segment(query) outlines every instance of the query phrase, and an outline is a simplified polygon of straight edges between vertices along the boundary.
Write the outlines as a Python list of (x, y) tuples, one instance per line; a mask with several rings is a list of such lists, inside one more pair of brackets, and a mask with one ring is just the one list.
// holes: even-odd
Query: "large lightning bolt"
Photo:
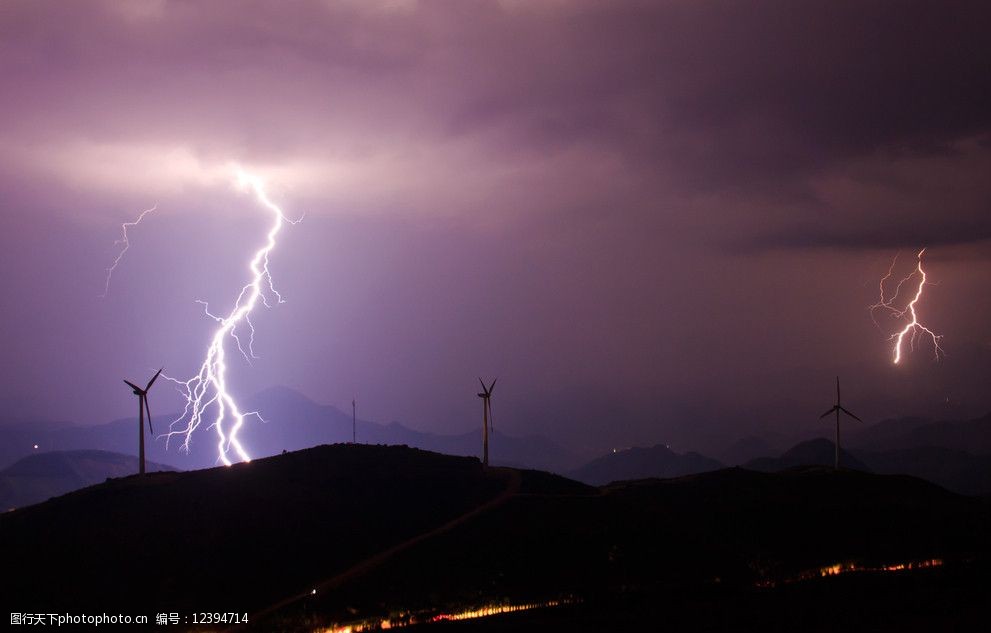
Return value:
[[(927, 275), (922, 265), (922, 256), (927, 249), (923, 248), (917, 255), (917, 265), (911, 273), (898, 282), (893, 293), (889, 298), (885, 298), (885, 284), (893, 276), (897, 258), (896, 254), (887, 273), (880, 281), (880, 301), (870, 306), (870, 311), (876, 325), (878, 324), (874, 314), (879, 310), (886, 311), (892, 319), (908, 319), (902, 329), (889, 336), (889, 340), (894, 342), (893, 351), (893, 361), (896, 365), (901, 361), (904, 341), (908, 336), (910, 347), (914, 350), (917, 339), (921, 336), (926, 336), (933, 341), (935, 359), (938, 360), (943, 351), (939, 343), (942, 338), (920, 322), (916, 309), (927, 283)], [(901, 310), (894, 305), (903, 285), (917, 277), (918, 283), (914, 295)]]
[[(183, 436), (182, 448), (188, 451), (193, 432), (204, 422), (210, 410), (214, 410), (211, 426), (217, 431), (218, 460), (229, 466), (232, 462), (229, 454), (232, 450), (240, 461), (250, 461), (250, 456), (237, 437), (246, 417), (254, 415), (260, 417), (257, 412), (242, 410), (228, 388), (226, 346), (228, 336), (232, 339), (241, 353), (249, 362), (253, 355), (254, 330), (250, 316), (259, 303), (269, 307), (267, 296), (271, 296), (279, 303), (284, 303), (283, 297), (275, 290), (269, 268), (269, 256), (276, 246), (278, 235), (286, 223), (295, 224), (301, 220), (289, 220), (283, 210), (269, 198), (261, 179), (236, 167), (237, 184), (242, 188), (251, 191), (259, 204), (272, 214), (272, 223), (263, 246), (256, 251), (249, 262), (250, 279), (241, 289), (230, 312), (225, 316), (218, 316), (211, 313), (207, 304), (201, 301), (206, 314), (217, 322), (217, 327), (210, 339), (204, 359), (196, 375), (184, 381), (164, 376), (177, 384), (186, 401), (183, 413), (170, 426), (169, 432), (165, 434), (167, 440), (176, 435)], [(237, 328), (245, 328), (248, 334), (247, 348), (243, 345)]]
[(138, 225), (143, 220), (145, 216), (157, 209), (157, 205), (143, 211), (134, 221), (126, 222), (121, 225), (121, 238), (115, 241), (115, 246), (122, 246), (111, 265), (106, 269), (105, 288), (104, 292), (99, 296), (105, 299), (108, 295), (112, 276), (114, 271), (123, 258), (125, 254), (130, 247), (130, 243), (128, 237), (128, 228)]

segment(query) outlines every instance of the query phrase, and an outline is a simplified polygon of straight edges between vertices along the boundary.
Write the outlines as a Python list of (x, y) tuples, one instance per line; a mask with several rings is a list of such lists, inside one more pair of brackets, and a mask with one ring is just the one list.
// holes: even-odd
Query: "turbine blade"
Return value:
[(147, 415), (148, 424), (151, 435), (155, 435), (154, 434), (151, 417), (150, 408), (147, 396), (144, 396), (143, 399), (145, 408)]
[(836, 377), (837, 397), (837, 406), (841, 402), (841, 398), (840, 385), (838, 376)]
[(496, 384), (497, 380), (498, 379), (494, 379), (492, 383), (489, 387), (488, 389), (488, 393), (491, 394), (493, 392), (495, 384)]
[(831, 414), (837, 410), (837, 406), (834, 406), (826, 412), (820, 416), (820, 420), (821, 419)]
[(159, 376), (162, 372), (164, 368), (160, 368), (148, 383), (144, 391), (148, 391)]
[(143, 391), (142, 390), (141, 388), (127, 380), (124, 380), (125, 383), (133, 389), (139, 392)]
[(863, 422), (861, 419), (849, 411), (842, 407), (839, 407), (840, 410), (848, 415), (858, 421)]
[(479, 380), (483, 390), (483, 392), (487, 393), (486, 385), (485, 384), (483, 380), (479, 377)]

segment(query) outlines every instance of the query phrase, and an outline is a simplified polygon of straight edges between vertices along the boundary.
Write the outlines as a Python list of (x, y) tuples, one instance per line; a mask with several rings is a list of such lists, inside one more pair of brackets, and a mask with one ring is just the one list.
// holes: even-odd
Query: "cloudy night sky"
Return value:
[[(832, 429), (817, 416), (833, 404), (834, 375), (844, 380), (844, 403), (869, 423), (896, 416), (968, 417), (991, 411), (991, 37), (991, 8), (983, 2), (670, 2), (344, 0), (335, 2), (3, 2), (0, 6), (0, 278), (1, 422), (49, 418), (93, 425), (133, 414), (133, 397), (120, 378), (144, 381), (161, 365), (180, 378), (196, 372), (214, 325), (196, 299), (229, 311), (271, 217), (233, 184), (228, 167), (235, 162), (265, 178), (271, 197), (301, 223), (285, 228), (270, 261), (274, 282), (286, 300), (255, 315), (257, 358), (250, 365), (231, 353), (230, 385), (242, 397), (279, 384), (347, 410), (356, 392), (360, 417), (441, 433), (463, 432), (480, 424), (477, 376), (500, 379), (492, 402), (498, 430), (517, 435), (540, 433), (581, 452), (665, 442), (682, 449), (714, 450), (755, 432), (807, 436)], [(906, 275), (922, 247), (929, 281), (918, 307), (920, 320), (944, 337), (941, 361), (924, 339), (895, 366), (888, 337), (902, 322), (868, 312), (894, 255)], [(130, 246), (102, 299), (106, 270), (119, 251), (120, 225), (155, 204), (157, 209), (129, 232)], [(163, 388), (152, 403), (158, 411), (178, 410), (180, 396)]]

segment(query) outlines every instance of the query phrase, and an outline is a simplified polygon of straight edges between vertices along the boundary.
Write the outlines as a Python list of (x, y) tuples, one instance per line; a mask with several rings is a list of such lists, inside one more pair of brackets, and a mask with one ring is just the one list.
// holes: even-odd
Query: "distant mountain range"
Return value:
[[(250, 418), (239, 435), (256, 458), (319, 445), (350, 442), (352, 438), (352, 416), (332, 406), (319, 404), (287, 387), (273, 387), (258, 394), (245, 403), (245, 409), (259, 411), (267, 422)], [(94, 449), (132, 455), (136, 453), (137, 419), (127, 418), (96, 426), (79, 426), (62, 423), (39, 422), (0, 426), (0, 468), (37, 451)], [(371, 444), (405, 445), (446, 454), (462, 456), (480, 456), (482, 447), (481, 428), (454, 435), (434, 434), (411, 429), (397, 422), (383, 424), (357, 419), (357, 442)], [(516, 437), (493, 431), (490, 435), (490, 460), (494, 465), (521, 466), (564, 473), (580, 464), (580, 459), (544, 436), (536, 435)], [(180, 450), (181, 438), (172, 438), (167, 449), (165, 439), (160, 436), (146, 443), (147, 459), (183, 470), (217, 466), (216, 434), (204, 425), (193, 437), (188, 454)], [(155, 415), (153, 428), (160, 435), (174, 415)]]
[[(991, 414), (977, 419), (957, 421), (935, 421), (923, 418), (905, 418), (888, 420), (851, 433), (851, 439), (841, 452), (841, 465), (847, 469), (884, 474), (905, 474), (925, 479), (958, 493), (972, 495), (991, 495)], [(775, 450), (769, 441), (761, 437), (751, 436), (735, 442), (723, 452), (724, 463), (694, 452), (679, 454), (662, 445), (646, 448), (631, 448), (605, 455), (565, 474), (574, 479), (594, 485), (602, 485), (613, 481), (684, 476), (719, 469), (725, 463), (763, 472), (776, 472), (806, 466), (832, 466), (834, 462), (834, 443), (823, 437), (797, 443), (786, 451)], [(779, 436), (771, 439), (776, 444), (782, 441)]]
[[(841, 450), (841, 465), (847, 469), (884, 474), (905, 474), (925, 479), (957, 493), (972, 495), (991, 495), (991, 455), (974, 455), (964, 451), (936, 446), (917, 447), (885, 451)], [(811, 465), (832, 466), (834, 458), (834, 442), (821, 438), (800, 443), (776, 458), (759, 458), (744, 464), (745, 468), (766, 472), (777, 472), (793, 468)]]
[[(41, 453), (28, 456), (0, 471), (0, 508), (4, 511), (37, 503), (88, 486), (103, 482), (108, 478), (128, 476), (138, 472), (137, 457), (98, 450), (78, 450)], [(146, 462), (147, 472), (170, 471), (175, 469), (159, 464)]]
[[(492, 464), (551, 471), (594, 485), (626, 480), (677, 477), (719, 469), (726, 463), (769, 473), (803, 465), (833, 465), (833, 443), (823, 438), (801, 442), (782, 452), (785, 442), (781, 436), (741, 438), (720, 454), (721, 461), (695, 452), (676, 453), (663, 444), (611, 452), (582, 465), (582, 460), (543, 435), (515, 437), (496, 431), (491, 434), (490, 452)], [(991, 494), (991, 414), (971, 420), (939, 421), (923, 418), (903, 418), (884, 421), (857, 431), (852, 426), (841, 457), (845, 468), (885, 474), (901, 473), (917, 476), (964, 494)], [(240, 434), (255, 458), (319, 445), (350, 442), (352, 435), (352, 416), (332, 406), (320, 405), (288, 387), (273, 387), (246, 401), (246, 408), (260, 411), (268, 422), (251, 419)], [(116, 453), (118, 458), (135, 453), (136, 419), (121, 419), (98, 426), (77, 426), (66, 423), (34, 422), (0, 426), (0, 467), (41, 451), (82, 451)], [(451, 455), (480, 457), (481, 429), (453, 435), (420, 432), (397, 422), (382, 424), (360, 419), (356, 422), (358, 443), (404, 445)], [(195, 434), (188, 454), (181, 452), (175, 437), (168, 446), (160, 436), (147, 444), (147, 460), (186, 471), (217, 465), (215, 433), (204, 427)], [(60, 492), (22, 493), (23, 480), (0, 480), (0, 499), (27, 499), (46, 498)], [(133, 465), (78, 479), (78, 487), (137, 470)], [(174, 416), (155, 415), (155, 430), (161, 433)], [(61, 492), (74, 489), (60, 485)], [(46, 491), (57, 489), (41, 486)]]
[(569, 473), (569, 477), (591, 485), (602, 485), (617, 481), (653, 478), (670, 478), (720, 469), (724, 465), (717, 461), (694, 452), (678, 454), (665, 445), (659, 444), (648, 448), (636, 447), (617, 451), (604, 455)]
[(851, 445), (862, 450), (875, 451), (885, 451), (923, 447), (936, 447), (968, 452), (975, 455), (984, 454), (991, 454), (991, 412), (983, 417), (967, 420), (934, 421), (930, 419), (909, 417), (886, 420), (868, 427), (851, 435)]
[(991, 495), (991, 455), (975, 455), (960, 450), (930, 446), (925, 446), (888, 451), (852, 451), (874, 472), (880, 474), (908, 474), (925, 479), (958, 493), (973, 495)]

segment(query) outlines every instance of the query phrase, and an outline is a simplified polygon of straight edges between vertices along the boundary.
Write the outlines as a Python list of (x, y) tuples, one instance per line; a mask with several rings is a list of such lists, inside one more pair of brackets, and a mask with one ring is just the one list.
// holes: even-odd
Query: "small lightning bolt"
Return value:
[(157, 203), (156, 205), (143, 211), (134, 221), (126, 222), (121, 225), (121, 238), (114, 242), (115, 246), (123, 246), (110, 266), (106, 269), (105, 290), (100, 296), (102, 298), (107, 298), (113, 273), (130, 247), (130, 243), (128, 237), (128, 228), (136, 226), (143, 220), (145, 216), (151, 213), (157, 209)]
[[(927, 275), (922, 264), (922, 257), (926, 249), (924, 248), (917, 253), (917, 265), (911, 273), (899, 281), (890, 297), (885, 298), (885, 284), (893, 276), (898, 257), (896, 254), (887, 273), (879, 283), (880, 294), (879, 301), (869, 307), (874, 324), (880, 328), (874, 314), (879, 310), (887, 312), (892, 319), (909, 319), (902, 329), (889, 336), (889, 340), (894, 341), (893, 352), (893, 361), (896, 365), (901, 361), (904, 341), (908, 336), (910, 347), (914, 350), (917, 339), (921, 336), (926, 336), (932, 340), (936, 361), (944, 353), (939, 343), (943, 336), (937, 334), (920, 322), (916, 309), (927, 283)], [(914, 278), (918, 278), (918, 283), (914, 295), (901, 310), (895, 304), (903, 286)]]
[[(254, 330), (250, 316), (259, 303), (269, 308), (268, 296), (272, 297), (279, 303), (284, 303), (282, 296), (275, 289), (269, 267), (269, 257), (277, 244), (277, 238), (285, 223), (296, 224), (302, 219), (290, 220), (279, 206), (270, 199), (261, 178), (235, 167), (237, 185), (252, 192), (259, 204), (271, 213), (273, 221), (263, 246), (256, 251), (249, 262), (251, 277), (239, 292), (232, 308), (225, 317), (211, 313), (207, 302), (197, 301), (203, 305), (205, 314), (218, 324), (210, 340), (204, 359), (196, 375), (184, 381), (162, 375), (177, 384), (186, 401), (183, 412), (170, 426), (166, 441), (175, 436), (183, 436), (182, 448), (188, 452), (193, 432), (203, 423), (211, 407), (216, 411), (209, 427), (215, 428), (218, 438), (218, 460), (229, 466), (232, 462), (229, 455), (232, 450), (240, 461), (250, 461), (250, 456), (238, 438), (238, 433), (248, 416), (262, 417), (255, 411), (243, 411), (228, 389), (227, 375), (228, 369), (225, 344), (228, 337), (233, 339), (238, 349), (248, 362), (255, 357), (253, 350)], [(248, 339), (246, 346), (242, 344), (239, 328), (247, 332)]]

